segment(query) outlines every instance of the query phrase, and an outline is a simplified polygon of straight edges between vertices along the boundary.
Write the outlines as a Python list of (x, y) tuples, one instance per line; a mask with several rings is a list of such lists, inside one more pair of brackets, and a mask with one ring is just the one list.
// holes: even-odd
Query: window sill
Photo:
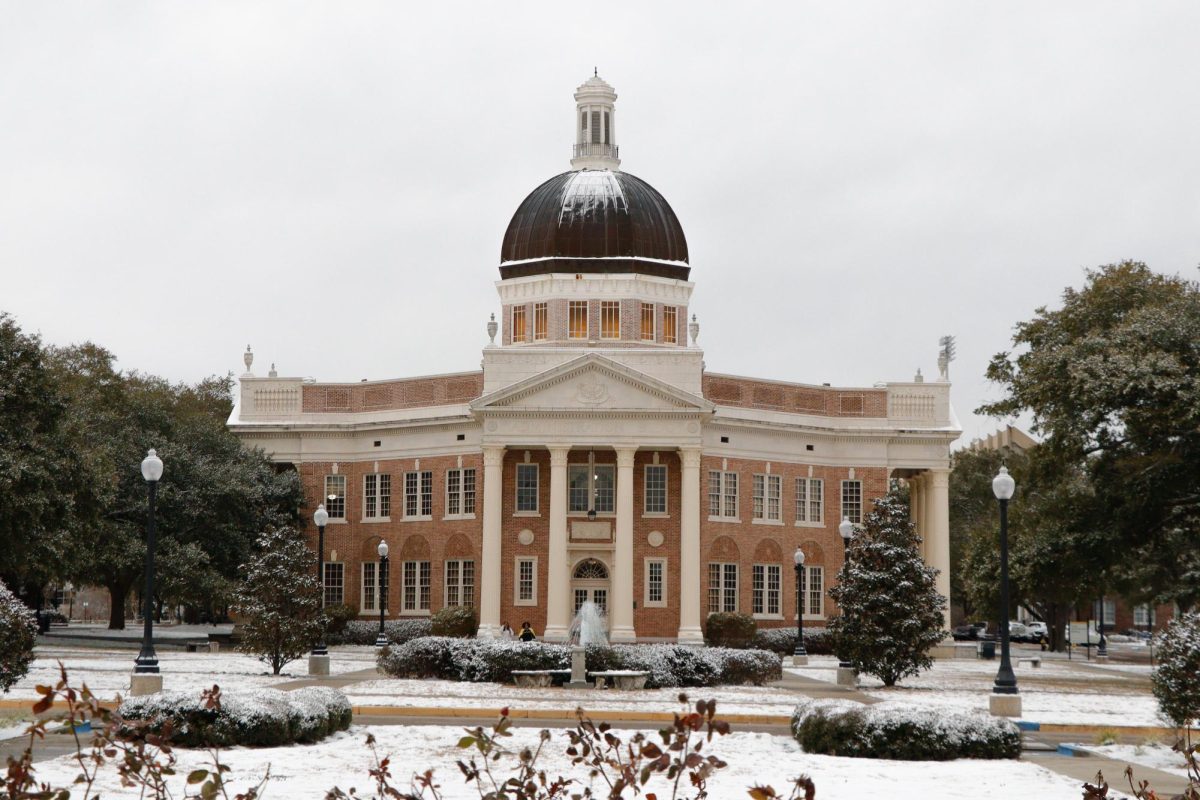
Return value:
[(667, 608), (667, 605), (665, 601), (661, 602), (653, 602), (647, 601), (643, 603), (643, 608)]
[(344, 518), (330, 518), (327, 524), (348, 524), (348, 519)]
[(442, 519), (443, 521), (464, 520), (472, 520), (476, 519), (476, 515), (473, 512), (468, 514), (459, 514), (445, 515)]
[(759, 619), (764, 620), (771, 620), (782, 621), (784, 618), (782, 614), (763, 614), (753, 614), (752, 617), (757, 620)]
[(409, 610), (400, 612), (399, 616), (404, 617), (422, 617), (431, 616), (431, 611), (427, 609), (421, 610)]
[(406, 517), (402, 518), (401, 522), (409, 522), (432, 521), (433, 517), (430, 515), (423, 515), (421, 516), (416, 516)]
[(740, 518), (714, 516), (710, 515), (708, 518), (708, 522), (727, 523), (740, 524), (741, 522)]
[(670, 519), (671, 517), (670, 513), (666, 512), (648, 512), (642, 514), (642, 518), (647, 519)]
[(365, 517), (359, 521), (364, 524), (391, 523), (391, 518), (390, 517), (375, 517), (371, 518)]
[(513, 513), (513, 517), (537, 518), (541, 517), (540, 512), (536, 511), (517, 511)]
[[(575, 511), (576, 512), (568, 512), (568, 518), (573, 519), (579, 519), (586, 520), (590, 518), (587, 513)], [(605, 519), (615, 519), (616, 516), (615, 512), (596, 512), (596, 520)]]
[(537, 600), (514, 600), (514, 606), (523, 607), (530, 607), (537, 606)]
[(822, 522), (794, 521), (794, 527), (811, 528), (824, 528), (825, 524)]
[(752, 524), (757, 525), (779, 526), (783, 526), (782, 520), (766, 519), (752, 519)]
[(805, 614), (802, 619), (807, 622), (823, 622), (827, 619), (824, 614)]

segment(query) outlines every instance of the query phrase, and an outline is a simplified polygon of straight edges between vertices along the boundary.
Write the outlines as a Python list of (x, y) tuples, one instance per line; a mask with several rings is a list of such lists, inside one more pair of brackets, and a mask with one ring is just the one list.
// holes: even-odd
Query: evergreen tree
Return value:
[(35, 615), (0, 582), (0, 693), (4, 693), (26, 674), (33, 658), (36, 630)]
[(245, 622), (239, 626), (240, 650), (254, 655), (270, 666), (277, 676), (285, 664), (299, 658), (309, 651), (320, 635), (324, 625), (319, 582), (315, 574), (315, 554), (306, 547), (302, 537), (296, 530), (286, 527), (272, 527), (258, 537), (257, 544), (258, 554), (243, 567), (244, 577), (236, 598), (236, 609)]
[(1162, 714), (1182, 729), (1195, 724), (1200, 718), (1200, 613), (1190, 613), (1172, 621), (1165, 632), (1159, 635), (1158, 644), (1159, 665), (1152, 676), (1152, 688)]
[(927, 652), (947, 635), (942, 629), (945, 599), (937, 593), (935, 583), (936, 570), (926, 565), (919, 552), (920, 538), (910, 520), (907, 506), (894, 492), (876, 501), (863, 529), (849, 543), (846, 561), (838, 574), (838, 582), (829, 594), (839, 605), (842, 613), (829, 624), (837, 657), (852, 664), (856, 671), (876, 676), (888, 687), (933, 665)]

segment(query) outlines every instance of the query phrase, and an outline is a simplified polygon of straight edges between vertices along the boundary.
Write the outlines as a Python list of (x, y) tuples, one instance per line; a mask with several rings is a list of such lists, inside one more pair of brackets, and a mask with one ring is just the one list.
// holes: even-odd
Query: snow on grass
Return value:
[[(748, 786), (765, 782), (786, 793), (789, 779), (806, 772), (816, 782), (818, 797), (833, 798), (905, 796), (936, 800), (976, 800), (981, 785), (998, 797), (1035, 797), (1041, 800), (1078, 800), (1080, 783), (1027, 762), (963, 760), (948, 762), (904, 762), (805, 755), (790, 737), (738, 732), (714, 739), (702, 752), (716, 754), (730, 764), (708, 783), (711, 798), (745, 797)], [(356, 786), (361, 793), (373, 788), (366, 771), (374, 764), (364, 741), (368, 732), (377, 737), (379, 757), (390, 755), (397, 788), (407, 791), (411, 774), (432, 767), (443, 784), (441, 794), (447, 800), (477, 800), (478, 795), (463, 783), (454, 761), (464, 755), (455, 745), (463, 729), (444, 726), (359, 726), (317, 744), (265, 749), (238, 748), (223, 752), (222, 760), (233, 769), (227, 780), (231, 795), (254, 784), (270, 763), (266, 796), (319, 800), (335, 784), (345, 791)], [(37, 765), (39, 779), (63, 784), (73, 780), (79, 768), (65, 756)], [(563, 734), (556, 732), (553, 744), (540, 763), (551, 775), (568, 774), (572, 768), (562, 752), (567, 743)], [(107, 797), (138, 797), (137, 789), (123, 789), (113, 771), (107, 770), (100, 791)], [(206, 754), (179, 749), (178, 784), (189, 770), (205, 765)], [(505, 743), (512, 750), (536, 744), (537, 728), (518, 728)], [(654, 777), (645, 790), (671, 795), (663, 777)], [(626, 742), (632, 731), (617, 732)], [(584, 771), (575, 773), (587, 781)]]
[(1078, 745), (1089, 751), (1115, 760), (1127, 762), (1131, 764), (1159, 770), (1184, 777), (1188, 777), (1183, 755), (1172, 750), (1170, 746), (1157, 742), (1152, 742), (1139, 745), (1115, 744), (1099, 746), (1090, 744)]

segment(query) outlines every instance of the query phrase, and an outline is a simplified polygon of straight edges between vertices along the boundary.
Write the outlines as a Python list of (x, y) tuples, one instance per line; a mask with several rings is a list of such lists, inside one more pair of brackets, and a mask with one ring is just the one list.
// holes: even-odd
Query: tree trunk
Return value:
[(124, 606), (129, 590), (128, 584), (109, 584), (105, 587), (110, 593), (110, 616), (108, 630), (125, 630), (125, 612)]

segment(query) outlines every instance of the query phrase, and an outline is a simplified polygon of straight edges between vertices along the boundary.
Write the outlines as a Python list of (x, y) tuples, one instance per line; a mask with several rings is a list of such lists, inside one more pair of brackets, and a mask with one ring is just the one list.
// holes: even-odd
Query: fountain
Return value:
[(590, 600), (581, 605), (570, 626), (568, 634), (568, 640), (571, 656), (571, 672), (570, 681), (565, 684), (565, 688), (590, 688), (591, 684), (586, 679), (586, 647), (593, 644), (604, 646), (608, 645), (605, 617), (599, 606)]

